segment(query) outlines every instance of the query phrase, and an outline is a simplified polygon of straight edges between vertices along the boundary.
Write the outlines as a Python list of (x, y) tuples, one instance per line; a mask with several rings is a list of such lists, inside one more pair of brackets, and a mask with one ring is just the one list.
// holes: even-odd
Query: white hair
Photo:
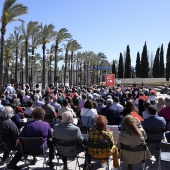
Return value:
[(6, 118), (9, 119), (14, 115), (14, 112), (11, 106), (5, 106), (2, 110), (2, 111), (1, 115)]
[(72, 122), (73, 120), (73, 114), (69, 111), (65, 111), (62, 115), (62, 121), (65, 122)]

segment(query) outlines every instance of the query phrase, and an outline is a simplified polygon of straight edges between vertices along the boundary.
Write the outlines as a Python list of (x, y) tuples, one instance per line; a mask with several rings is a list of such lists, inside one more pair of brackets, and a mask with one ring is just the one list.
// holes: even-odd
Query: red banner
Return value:
[(114, 87), (115, 85), (115, 74), (106, 74), (106, 86), (110, 87)]

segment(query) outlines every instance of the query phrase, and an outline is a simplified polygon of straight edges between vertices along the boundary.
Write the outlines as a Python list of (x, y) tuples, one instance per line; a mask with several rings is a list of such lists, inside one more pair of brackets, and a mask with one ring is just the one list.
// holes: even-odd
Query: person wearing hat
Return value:
[(120, 115), (119, 115), (118, 111), (117, 111), (112, 107), (113, 103), (113, 100), (111, 99), (107, 99), (106, 102), (106, 107), (101, 109), (100, 114), (101, 115), (106, 116), (108, 121), (108, 125), (119, 125), (121, 121)]

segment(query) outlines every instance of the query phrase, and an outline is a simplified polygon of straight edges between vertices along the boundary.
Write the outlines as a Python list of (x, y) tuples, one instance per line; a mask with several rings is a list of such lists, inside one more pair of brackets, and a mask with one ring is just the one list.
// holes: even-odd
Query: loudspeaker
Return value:
[(166, 81), (169, 81), (169, 77), (166, 77)]

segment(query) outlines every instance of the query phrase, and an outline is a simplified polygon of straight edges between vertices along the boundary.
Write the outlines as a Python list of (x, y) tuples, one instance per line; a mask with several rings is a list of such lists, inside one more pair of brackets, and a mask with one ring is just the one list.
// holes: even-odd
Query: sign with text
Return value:
[(110, 87), (114, 87), (115, 85), (115, 74), (106, 74), (106, 86)]

